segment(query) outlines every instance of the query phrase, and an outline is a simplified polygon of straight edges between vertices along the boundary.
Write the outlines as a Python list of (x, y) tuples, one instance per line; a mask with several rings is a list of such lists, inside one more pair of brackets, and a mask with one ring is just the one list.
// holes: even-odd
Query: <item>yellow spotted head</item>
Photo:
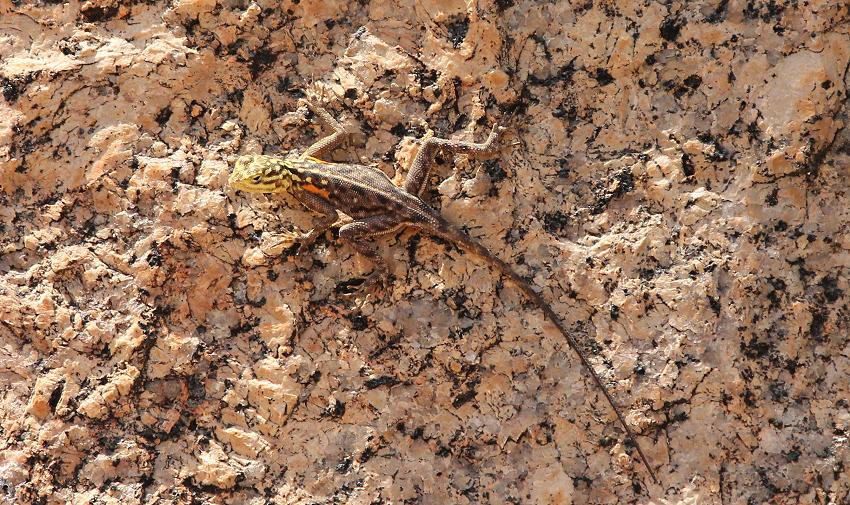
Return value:
[(286, 159), (263, 155), (244, 155), (238, 159), (229, 178), (229, 185), (236, 190), (259, 193), (271, 193), (288, 191), (292, 185), (294, 181), (300, 181), (300, 177), (292, 171)]

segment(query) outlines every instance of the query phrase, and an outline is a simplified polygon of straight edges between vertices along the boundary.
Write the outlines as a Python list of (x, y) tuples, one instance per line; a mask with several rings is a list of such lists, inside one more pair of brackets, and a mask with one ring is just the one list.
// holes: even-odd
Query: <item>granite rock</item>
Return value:
[[(0, 1), (0, 431), (0, 501), (12, 503), (421, 503), (707, 503), (847, 503), (850, 498), (850, 304), (850, 135), (847, 130), (850, 9), (844, 1), (538, 2), (530, 0), (314, 1)], [(372, 268), (330, 233), (299, 255), (284, 241), (286, 230), (308, 228), (314, 217), (287, 198), (238, 194), (225, 186), (230, 167), (240, 153), (301, 150), (323, 134), (298, 99), (322, 100), (355, 134), (329, 158), (375, 165), (400, 183), (424, 134), (479, 141), (496, 121), (510, 129), (499, 155), (487, 160), (442, 160), (424, 197), (532, 281), (572, 330), (614, 395), (659, 476), (653, 484), (608, 406), (559, 334), (510, 284), (480, 262), (441, 241), (409, 231), (377, 241), (394, 277), (380, 292), (347, 300), (337, 285)]]

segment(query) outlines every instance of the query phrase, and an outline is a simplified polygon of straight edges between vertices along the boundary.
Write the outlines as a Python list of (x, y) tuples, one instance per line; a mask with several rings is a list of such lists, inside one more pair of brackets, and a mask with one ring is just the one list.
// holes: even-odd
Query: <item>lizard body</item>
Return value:
[(380, 170), (363, 165), (325, 162), (318, 158), (321, 153), (340, 144), (347, 133), (344, 128), (323, 109), (309, 104), (311, 110), (333, 129), (334, 133), (313, 144), (303, 154), (291, 154), (283, 158), (263, 155), (246, 155), (239, 158), (229, 179), (230, 187), (248, 192), (271, 193), (288, 192), (308, 208), (324, 216), (310, 232), (292, 236), (304, 247), (337, 223), (340, 211), (354, 220), (340, 227), (339, 236), (375, 264), (376, 268), (361, 285), (360, 290), (377, 281), (387, 272), (385, 262), (364, 239), (390, 233), (405, 227), (413, 227), (442, 238), (477, 256), (506, 276), (558, 329), (576, 353), (611, 406), (653, 480), (657, 482), (656, 476), (635, 437), (607, 389), (574, 338), (549, 305), (512, 267), (444, 218), (418, 196), (427, 182), (434, 153), (441, 149), (454, 154), (487, 154), (496, 150), (496, 140), (504, 128), (495, 126), (484, 143), (461, 142), (429, 137), (423, 140), (402, 188), (398, 187)]

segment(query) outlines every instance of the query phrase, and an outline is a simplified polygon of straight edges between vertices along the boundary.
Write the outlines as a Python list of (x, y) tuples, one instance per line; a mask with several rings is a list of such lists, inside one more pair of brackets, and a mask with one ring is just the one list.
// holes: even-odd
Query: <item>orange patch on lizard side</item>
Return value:
[(304, 191), (314, 194), (318, 195), (324, 198), (328, 198), (330, 193), (327, 189), (323, 189), (316, 186), (312, 184), (302, 184), (301, 187)]

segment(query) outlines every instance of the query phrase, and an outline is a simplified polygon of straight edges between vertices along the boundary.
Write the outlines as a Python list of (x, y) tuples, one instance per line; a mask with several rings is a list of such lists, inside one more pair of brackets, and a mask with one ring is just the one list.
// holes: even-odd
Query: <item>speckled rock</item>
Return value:
[[(850, 135), (847, 130), (850, 9), (844, 1), (538, 2), (529, 0), (315, 1), (0, 1), (0, 431), (0, 502), (141, 504), (612, 503), (801, 504), (850, 502), (850, 305)], [(330, 158), (374, 165), (401, 182), (422, 135), (481, 140), (495, 121), (510, 128), (499, 156), (487, 160), (442, 160), (424, 197), (532, 281), (575, 334), (623, 410), (660, 479), (652, 482), (601, 396), (557, 331), (496, 273), (451, 245), (411, 231), (377, 241), (393, 275), (382, 291), (349, 299), (339, 296), (338, 285), (372, 268), (330, 233), (297, 255), (285, 232), (308, 228), (315, 217), (286, 198), (237, 194), (225, 185), (232, 163), (241, 153), (301, 150), (323, 134), (298, 99), (322, 100), (356, 134)]]

